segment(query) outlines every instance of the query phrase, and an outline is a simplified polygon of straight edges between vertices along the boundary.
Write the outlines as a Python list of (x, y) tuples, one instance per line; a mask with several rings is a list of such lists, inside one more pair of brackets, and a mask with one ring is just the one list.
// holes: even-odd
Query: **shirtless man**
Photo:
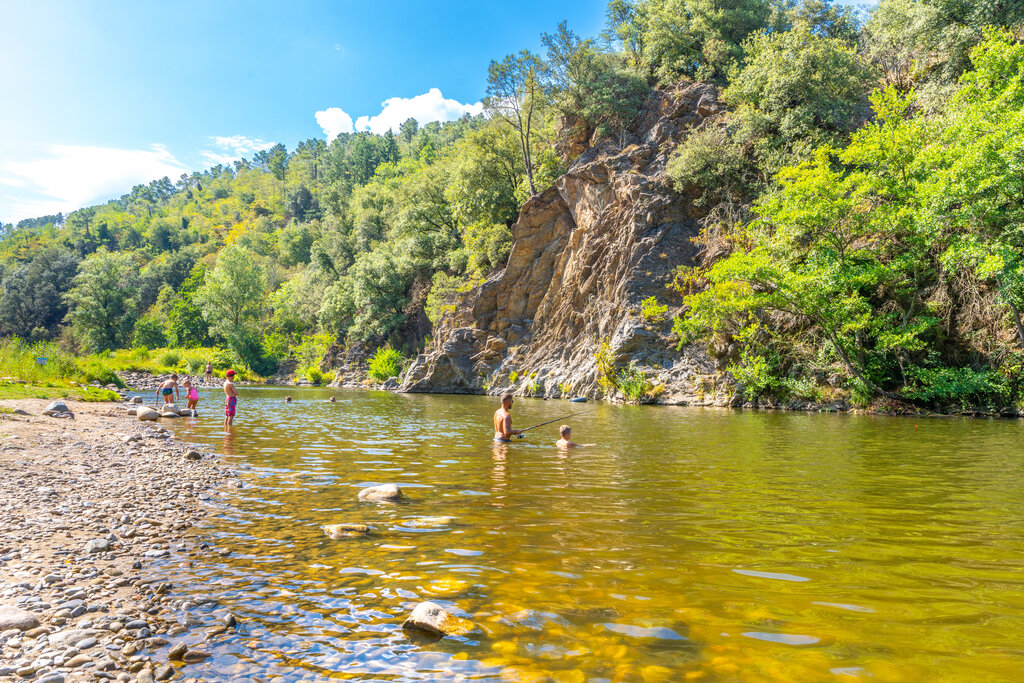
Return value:
[(224, 391), (226, 395), (224, 428), (226, 429), (232, 426), (236, 410), (238, 393), (233, 383), (233, 379), (235, 374), (235, 370), (229, 369), (226, 373), (226, 379), (223, 386)]
[(513, 404), (513, 395), (507, 392), (501, 396), (501, 406), (493, 415), (494, 437), (494, 442), (509, 442), (513, 436), (521, 434), (523, 430), (513, 429), (510, 411)]

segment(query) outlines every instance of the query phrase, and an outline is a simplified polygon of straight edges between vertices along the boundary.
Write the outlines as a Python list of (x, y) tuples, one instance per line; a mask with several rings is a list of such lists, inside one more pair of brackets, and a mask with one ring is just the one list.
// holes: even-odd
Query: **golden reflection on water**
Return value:
[[(230, 455), (246, 487), (228, 493), (216, 521), (200, 533), (233, 553), (200, 555), (192, 567), (174, 569), (176, 584), (214, 597), (242, 618), (243, 627), (208, 646), (216, 656), (185, 671), (198, 679), (303, 680), (675, 681), (1018, 680), (1024, 653), (1020, 422), (730, 412), (714, 410), (604, 406), (573, 423), (575, 438), (600, 443), (597, 447), (558, 452), (556, 425), (535, 430), (523, 441), (494, 445), (490, 440), (490, 398), (288, 389), (295, 402), (283, 404), (284, 389), (243, 389), (236, 426), (228, 436), (213, 416), (178, 426), (178, 435)], [(472, 623), (468, 633), (435, 642), (402, 633), (401, 621), (418, 601), (430, 599)], [(567, 402), (521, 401), (513, 414), (518, 427), (573, 411)], [(361, 504), (355, 496), (363, 486), (396, 482), (409, 498), (404, 504)], [(327, 539), (321, 525), (362, 522), (374, 528), (369, 535)]]

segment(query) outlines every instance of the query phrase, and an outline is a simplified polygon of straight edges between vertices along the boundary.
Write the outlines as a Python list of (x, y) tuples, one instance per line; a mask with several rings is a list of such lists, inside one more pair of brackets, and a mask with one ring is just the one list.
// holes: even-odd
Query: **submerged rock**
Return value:
[(0, 632), (14, 629), (20, 631), (27, 631), (38, 627), (40, 622), (36, 616), (32, 613), (13, 606), (0, 605)]
[(473, 624), (463, 619), (454, 616), (438, 604), (429, 601), (420, 603), (403, 623), (402, 628), (406, 630), (417, 631), (437, 636), (461, 635), (473, 629)]
[(321, 526), (322, 529), (329, 538), (336, 539), (350, 537), (363, 536), (369, 534), (372, 528), (364, 524), (342, 523)]
[(404, 496), (400, 488), (394, 484), (386, 484), (377, 486), (365, 488), (358, 493), (358, 500), (373, 502), (392, 502), (402, 500)]
[(420, 517), (403, 520), (401, 520), (402, 526), (417, 528), (431, 528), (450, 525), (454, 521), (454, 517), (442, 516), (436, 516), (434, 517)]

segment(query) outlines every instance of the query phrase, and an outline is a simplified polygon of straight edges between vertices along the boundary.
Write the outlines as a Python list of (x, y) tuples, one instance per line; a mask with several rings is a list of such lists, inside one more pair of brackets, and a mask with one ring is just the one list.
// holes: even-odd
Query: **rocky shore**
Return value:
[(178, 442), (166, 427), (132, 419), (121, 405), (67, 402), (74, 420), (43, 416), (47, 400), (0, 401), (0, 679), (56, 683), (111, 680), (142, 683), (157, 680), (188, 680), (188, 663), (204, 660), (203, 642), (234, 627), (234, 617), (205, 597), (207, 621), (193, 616), (198, 603), (175, 596), (174, 586), (161, 579), (161, 567), (188, 561), (191, 553), (225, 552), (200, 541), (192, 527), (210, 513), (215, 488), (237, 481), (233, 472), (214, 458)]

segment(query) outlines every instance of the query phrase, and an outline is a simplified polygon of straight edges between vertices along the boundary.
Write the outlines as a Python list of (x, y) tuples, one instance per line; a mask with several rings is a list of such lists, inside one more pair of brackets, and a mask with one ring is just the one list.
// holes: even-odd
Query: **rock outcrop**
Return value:
[(552, 187), (528, 201), (512, 229), (513, 241), (507, 266), (461, 298), (460, 304), (437, 325), (432, 348), (418, 357), (404, 377), (402, 392), (497, 393), (509, 390), (521, 395), (602, 395), (595, 355), (602, 340), (607, 340), (617, 366), (635, 365), (646, 373), (661, 403), (729, 403), (733, 399), (715, 373), (715, 364), (700, 347), (676, 351), (668, 320), (653, 325), (641, 316), (641, 301), (652, 296), (679, 309), (680, 296), (667, 288), (676, 267), (694, 264), (698, 247), (692, 242), (706, 213), (694, 201), (699, 192), (694, 188), (673, 189), (664, 173), (668, 157), (685, 136), (724, 110), (712, 85), (686, 83), (653, 92), (620, 146), (609, 141), (586, 151)]

